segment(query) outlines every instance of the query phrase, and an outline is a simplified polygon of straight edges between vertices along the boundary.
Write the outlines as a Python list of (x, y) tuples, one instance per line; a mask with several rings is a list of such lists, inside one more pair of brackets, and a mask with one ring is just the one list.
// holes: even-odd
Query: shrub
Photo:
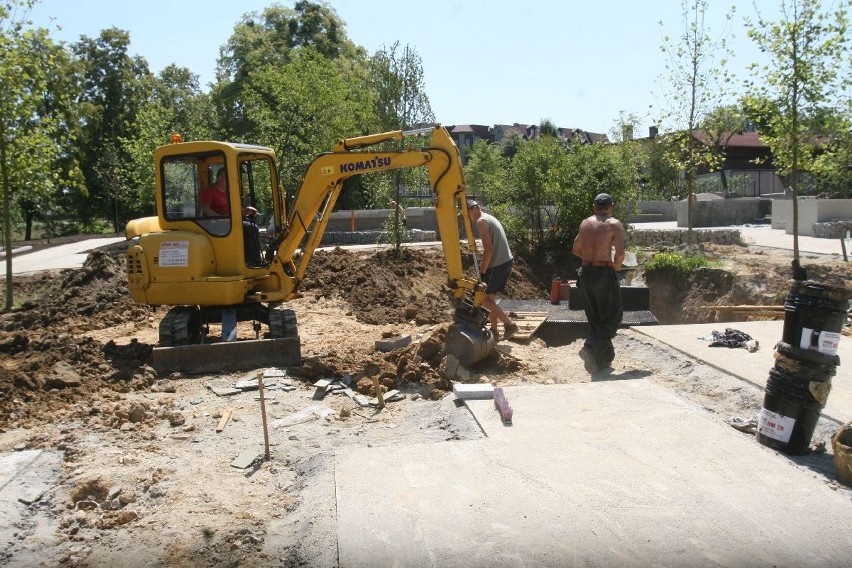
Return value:
[(649, 261), (644, 266), (646, 272), (661, 271), (668, 271), (682, 274), (686, 274), (698, 268), (704, 267), (709, 265), (708, 261), (702, 254), (689, 254), (684, 256), (676, 252), (662, 252), (657, 254)]

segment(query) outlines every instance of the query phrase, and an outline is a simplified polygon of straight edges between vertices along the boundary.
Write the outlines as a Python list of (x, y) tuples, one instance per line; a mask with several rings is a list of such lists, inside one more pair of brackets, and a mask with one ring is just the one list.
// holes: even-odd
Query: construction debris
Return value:
[(467, 400), (485, 400), (494, 398), (495, 389), (493, 385), (489, 383), (467, 384), (455, 383), (453, 386), (453, 392), (458, 399)]
[(216, 428), (216, 432), (219, 433), (223, 431), (233, 412), (233, 409), (228, 408), (223, 414)]
[(511, 423), (512, 421), (513, 411), (506, 398), (502, 387), (498, 387), (494, 389), (494, 397), (495, 405), (501, 417), (501, 420), (505, 423)]
[(388, 352), (408, 346), (412, 341), (411, 335), (403, 335), (395, 339), (389, 340), (377, 340), (375, 343), (375, 350), (381, 352)]
[(232, 461), (230, 465), (235, 468), (241, 469), (245, 469), (252, 465), (259, 455), (256, 450), (251, 449), (243, 451), (237, 458)]

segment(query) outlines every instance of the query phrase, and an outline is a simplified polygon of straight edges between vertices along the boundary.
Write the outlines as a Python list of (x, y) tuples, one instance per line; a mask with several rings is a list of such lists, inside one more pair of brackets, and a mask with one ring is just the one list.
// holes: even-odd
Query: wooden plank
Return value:
[(229, 420), (233, 410), (229, 408), (223, 414), (216, 428), (216, 433), (222, 432), (226, 425)]
[(512, 336), (511, 340), (529, 340), (535, 332), (546, 320), (548, 316), (548, 312), (512, 312), (510, 316), (518, 326), (519, 330)]

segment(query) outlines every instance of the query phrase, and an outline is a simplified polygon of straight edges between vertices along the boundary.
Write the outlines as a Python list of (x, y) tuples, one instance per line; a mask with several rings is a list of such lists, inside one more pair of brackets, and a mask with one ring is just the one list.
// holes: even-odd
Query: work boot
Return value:
[(519, 329), (518, 325), (514, 323), (511, 323), (505, 326), (504, 335), (504, 339), (508, 340), (517, 333)]
[(585, 345), (580, 350), (578, 354), (583, 361), (585, 370), (590, 374), (596, 374), (599, 369), (595, 354), (589, 346)]

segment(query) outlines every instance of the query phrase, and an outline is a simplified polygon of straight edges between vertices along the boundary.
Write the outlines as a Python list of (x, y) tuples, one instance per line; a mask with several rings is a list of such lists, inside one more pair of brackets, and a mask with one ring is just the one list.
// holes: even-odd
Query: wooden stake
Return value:
[(265, 409), (265, 402), (263, 382), (263, 371), (258, 371), (258, 381), (263, 428), (265, 451), (265, 458), (268, 462), (270, 458), (269, 439), (268, 434), (267, 421)]
[(374, 376), (372, 377), (374, 388), (378, 402), (378, 408), (383, 409), (385, 406), (384, 398), (381, 389), (381, 385), (380, 385), (378, 376)]

